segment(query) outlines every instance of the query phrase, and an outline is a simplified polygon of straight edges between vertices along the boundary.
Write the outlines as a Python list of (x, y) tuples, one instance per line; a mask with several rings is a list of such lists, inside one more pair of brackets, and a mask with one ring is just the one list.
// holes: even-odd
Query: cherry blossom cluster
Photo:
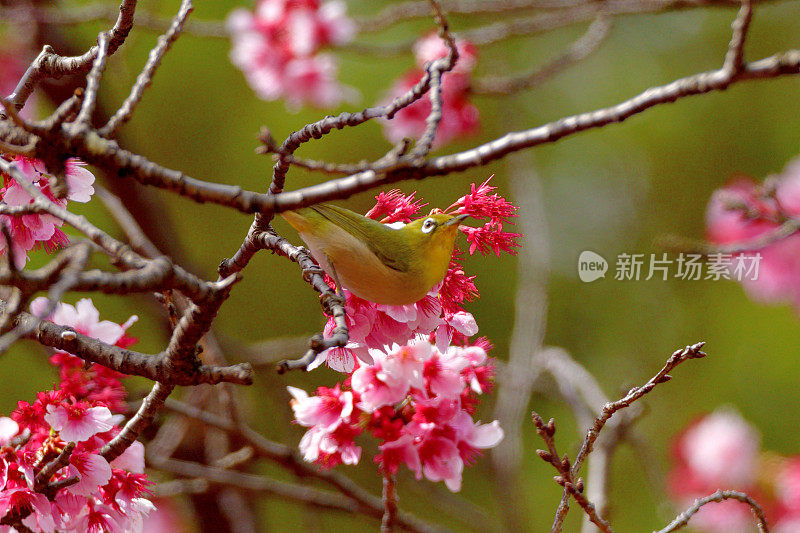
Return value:
[[(361, 299), (343, 289), (346, 299), (346, 317), (349, 333), (349, 343), (343, 348), (332, 348), (321, 353), (309, 369), (313, 369), (325, 362), (334, 370), (349, 373), (354, 370), (356, 358), (371, 365), (370, 349), (383, 349), (394, 344), (403, 345), (417, 337), (428, 335), (442, 353), (452, 343), (462, 345), (479, 330), (474, 317), (463, 308), (464, 303), (478, 297), (478, 291), (474, 283), (474, 276), (467, 275), (460, 263), (463, 253), (457, 247), (444, 279), (423, 299), (413, 304), (403, 305), (390, 305), (378, 304)], [(487, 219), (486, 223), (479, 227), (459, 226), (469, 242), (469, 254), (493, 252), (499, 256), (500, 252), (515, 254), (520, 234), (504, 231), (504, 225), (511, 224), (511, 219), (516, 216), (517, 207), (494, 192), (496, 188), (487, 181), (480, 185), (472, 184), (470, 192), (449, 206), (445, 212), (453, 215), (466, 214), (476, 219)], [(405, 196), (398, 190), (380, 193), (376, 196), (377, 204), (365, 215), (386, 224), (407, 223), (420, 214), (421, 210), (426, 204), (415, 197), (415, 193)], [(324, 331), (325, 337), (330, 337), (336, 325), (332, 316), (327, 323)]]
[[(398, 306), (376, 304), (356, 297), (345, 289), (347, 322), (351, 341), (343, 348), (334, 348), (321, 353), (310, 369), (325, 362), (334, 369), (351, 375), (333, 388), (320, 387), (315, 396), (290, 386), (296, 421), (309, 429), (299, 444), (305, 459), (329, 467), (342, 463), (355, 464), (360, 460), (361, 448), (353, 439), (365, 432), (379, 441), (380, 453), (374, 458), (384, 473), (394, 474), (403, 463), (421, 480), (423, 476), (432, 481), (444, 481), (452, 491), (460, 490), (463, 467), (474, 459), (481, 449), (493, 447), (502, 439), (503, 433), (497, 422), (482, 424), (473, 421), (479, 395), (492, 389), (494, 371), (486, 356), (491, 346), (485, 338), (472, 342), (468, 339), (479, 331), (472, 315), (463, 309), (464, 302), (479, 296), (472, 276), (467, 276), (459, 262), (462, 253), (456, 250), (445, 279), (424, 298), (414, 304)], [(503, 232), (503, 226), (516, 216), (517, 207), (495, 193), (488, 180), (449, 206), (445, 212), (455, 215), (464, 214), (489, 221), (480, 228), (462, 228), (470, 244), (470, 251), (516, 253), (518, 234)], [(407, 195), (394, 190), (376, 195), (377, 204), (366, 215), (385, 224), (407, 223), (419, 215), (425, 204), (413, 194)], [(332, 333), (335, 323), (331, 317), (325, 328), (326, 336)]]
[[(477, 50), (473, 43), (458, 38), (456, 45), (459, 55), (457, 63), (452, 70), (443, 74), (441, 88), (442, 114), (433, 146), (441, 146), (455, 139), (477, 133), (479, 126), (479, 111), (469, 100), (469, 89), (471, 84), (472, 72), (476, 64)], [(384, 122), (385, 137), (391, 142), (396, 143), (407, 137), (418, 138), (423, 134), (426, 128), (426, 121), (431, 111), (431, 100), (428, 92), (420, 99), (396, 113), (392, 119)], [(425, 65), (448, 55), (449, 51), (445, 43), (437, 34), (433, 33), (419, 40), (414, 47), (417, 66), (402, 76), (389, 91), (389, 101), (406, 93), (423, 78)]]
[[(0, 215), (0, 222), (10, 231), (13, 257), (17, 268), (24, 267), (28, 259), (28, 251), (38, 247), (43, 247), (49, 252), (69, 244), (67, 236), (59, 229), (64, 221), (46, 213), (35, 213), (18, 216)], [(68, 159), (65, 164), (65, 172), (68, 194), (66, 198), (56, 198), (51, 189), (51, 177), (47, 172), (44, 163), (39, 160), (18, 156), (12, 159), (23, 176), (45, 196), (59, 206), (66, 208), (69, 201), (88, 202), (94, 192), (93, 185), (95, 178), (78, 159)], [(33, 202), (33, 197), (18, 183), (0, 171), (3, 181), (3, 186), (0, 190), (0, 198), (4, 204), (13, 207), (25, 206)], [(0, 256), (7, 252), (8, 245), (4, 238), (0, 237)]]
[(355, 34), (355, 24), (345, 14), (346, 4), (339, 0), (324, 2), (317, 0), (259, 0), (253, 12), (240, 8), (233, 10), (228, 17), (227, 26), (232, 39), (231, 61), (243, 71), (249, 84), (259, 97), (268, 100), (284, 99), (290, 109), (298, 109), (307, 103), (322, 108), (335, 106), (344, 99), (350, 99), (355, 91), (339, 84), (336, 78), (338, 67), (336, 60), (332, 55), (318, 52), (321, 47), (349, 42)]
[[(682, 507), (692, 504), (696, 498), (706, 496), (719, 489), (742, 491), (754, 498), (765, 511), (772, 531), (780, 533), (800, 533), (800, 456), (784, 457), (760, 449), (760, 436), (757, 430), (732, 409), (722, 408), (690, 424), (677, 438), (674, 448), (674, 464), (669, 476), (669, 490), (673, 500)], [(727, 500), (720, 503), (706, 504), (692, 519), (691, 525), (698, 530), (713, 533), (742, 533), (754, 530), (752, 514), (748, 505), (735, 500)]]
[(427, 339), (419, 338), (401, 346), (396, 344), (382, 349), (369, 349), (372, 364), (360, 364), (344, 382), (332, 388), (320, 387), (314, 397), (299, 389), (289, 386), (296, 422), (309, 428), (299, 444), (305, 460), (329, 467), (342, 463), (355, 465), (360, 459), (362, 448), (355, 443), (356, 437), (366, 432), (379, 442), (380, 453), (373, 458), (384, 473), (395, 474), (403, 463), (420, 479), (424, 477), (431, 481), (443, 481), (451, 491), (460, 491), (463, 468), (474, 460), (481, 450), (496, 446), (504, 435), (497, 421), (487, 424), (476, 423), (472, 418), (478, 402), (477, 395), (492, 389), (494, 370), (487, 360), (485, 338), (470, 346), (451, 346), (441, 351)]
[[(744, 243), (768, 235), (788, 220), (800, 216), (800, 158), (788, 163), (781, 174), (767, 178), (763, 183), (757, 184), (748, 179), (741, 178), (714, 192), (711, 196), (706, 215), (707, 233), (710, 241), (719, 244)], [(800, 311), (800, 285), (796, 282), (800, 274), (800, 234), (796, 233), (746, 254), (751, 256), (758, 252), (761, 256), (758, 274), (754, 279), (743, 279), (742, 283), (748, 295), (755, 300), (766, 303), (790, 303)]]
[[(20, 401), (10, 418), (0, 417), (0, 515), (3, 520), (21, 519), (23, 525), (35, 532), (63, 531), (68, 532), (103, 531), (112, 532), (142, 531), (143, 520), (154, 507), (146, 497), (150, 483), (144, 473), (144, 448), (136, 441), (121, 455), (109, 463), (99, 452), (120, 430), (121, 414), (115, 414), (125, 409), (125, 390), (120, 381), (123, 375), (96, 364), (86, 366), (80, 359), (64, 352), (56, 352), (50, 361), (59, 367), (61, 382), (52, 390), (38, 393), (34, 402)], [(137, 318), (132, 317), (122, 325), (99, 319), (99, 314), (90, 299), (82, 299), (74, 306), (60, 303), (49, 319), (56, 323), (70, 327), (78, 332), (121, 347), (129, 346), (136, 340), (126, 335), (126, 330)], [(47, 465), (57, 459), (69, 447), (74, 447), (63, 465), (48, 474)], [(47, 308), (47, 299), (39, 298), (31, 304), (33, 313), (42, 314)], [(64, 486), (55, 492), (54, 486)]]

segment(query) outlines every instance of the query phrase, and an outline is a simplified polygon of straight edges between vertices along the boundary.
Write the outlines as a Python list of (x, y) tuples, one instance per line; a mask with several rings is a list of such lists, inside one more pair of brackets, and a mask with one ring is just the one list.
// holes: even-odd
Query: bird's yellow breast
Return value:
[(414, 268), (403, 272), (388, 267), (361, 241), (337, 226), (330, 223), (321, 232), (318, 228), (311, 232), (299, 231), (300, 236), (307, 245), (311, 253), (323, 269), (331, 275), (335, 272), (342, 285), (359, 297), (379, 304), (400, 305), (412, 303), (422, 299), (437, 280), (430, 283), (426, 272)]

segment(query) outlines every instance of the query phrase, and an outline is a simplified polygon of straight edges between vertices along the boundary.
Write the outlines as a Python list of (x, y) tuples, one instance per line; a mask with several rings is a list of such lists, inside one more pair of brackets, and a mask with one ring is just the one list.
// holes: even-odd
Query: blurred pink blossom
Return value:
[[(800, 160), (795, 160), (786, 165), (781, 174), (769, 178), (761, 185), (746, 179), (739, 179), (713, 193), (710, 199), (706, 215), (707, 234), (710, 241), (719, 244), (742, 244), (775, 231), (785, 221), (792, 217), (800, 216)], [(800, 276), (800, 234), (795, 233), (757, 250), (736, 255), (752, 258), (757, 252), (761, 256), (757, 276), (745, 276), (740, 280), (748, 295), (754, 300), (766, 303), (791, 303), (800, 311), (800, 286), (797, 282)]]
[(266, 100), (284, 99), (290, 109), (298, 109), (307, 103), (322, 108), (337, 106), (342, 100), (353, 100), (357, 94), (353, 89), (340, 85), (336, 79), (338, 65), (333, 55), (317, 53), (321, 47), (346, 43), (354, 37), (355, 25), (345, 14), (346, 5), (339, 1), (320, 2), (316, 0), (261, 0), (257, 4), (254, 12), (239, 8), (232, 11), (228, 17), (227, 26), (232, 40), (231, 61), (243, 71), (249, 83), (258, 96)]

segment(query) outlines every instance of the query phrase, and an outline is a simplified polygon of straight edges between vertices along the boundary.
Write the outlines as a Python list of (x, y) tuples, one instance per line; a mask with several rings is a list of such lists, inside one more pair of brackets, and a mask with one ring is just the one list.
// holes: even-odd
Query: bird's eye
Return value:
[(437, 226), (436, 222), (433, 218), (429, 218), (424, 221), (424, 222), (422, 226), (422, 232), (425, 233), (429, 233)]

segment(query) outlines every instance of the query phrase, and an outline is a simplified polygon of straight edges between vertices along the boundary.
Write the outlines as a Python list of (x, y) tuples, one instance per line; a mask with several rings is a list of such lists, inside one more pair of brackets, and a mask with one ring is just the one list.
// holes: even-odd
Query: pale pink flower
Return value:
[(354, 97), (355, 91), (336, 82), (337, 65), (333, 56), (317, 53), (320, 47), (331, 44), (342, 44), (352, 39), (356, 26), (345, 14), (345, 4), (341, 2), (329, 2), (322, 4), (316, 1), (261, 0), (253, 13), (243, 9), (233, 10), (228, 18), (227, 26), (232, 39), (231, 61), (243, 71), (250, 85), (261, 98), (268, 100), (284, 98), (290, 109), (297, 109), (307, 103), (320, 107), (331, 107)]
[(424, 438), (417, 448), (422, 466), (423, 473), (426, 478), (433, 482), (444, 481), (447, 487), (453, 492), (458, 492), (461, 486), (464, 463), (462, 459), (456, 442), (446, 437), (435, 435), (432, 431), (429, 437)]
[(458, 439), (461, 443), (477, 449), (486, 449), (495, 447), (503, 440), (504, 433), (497, 420), (487, 424), (476, 424), (472, 418), (468, 413), (462, 411), (456, 415), (452, 425), (457, 431)]
[(323, 428), (314, 426), (305, 433), (299, 444), (300, 450), (305, 460), (309, 462), (313, 462), (317, 460), (321, 454), (334, 454), (338, 449), (336, 441), (331, 437), (330, 433)]
[(800, 517), (800, 457), (794, 457), (783, 464), (775, 482), (775, 492), (781, 504), (786, 508), (791, 510)]
[(791, 514), (780, 518), (773, 526), (771, 523), (770, 531), (773, 533), (800, 533), (800, 514)]
[(464, 360), (464, 365), (460, 367), (445, 364), (438, 349), (434, 354), (425, 364), (424, 372), (425, 384), (433, 395), (445, 397), (458, 397), (464, 389), (465, 385), (462, 379), (460, 372), (468, 361)]
[(44, 418), (54, 430), (58, 431), (62, 440), (69, 442), (79, 442), (87, 440), (96, 434), (108, 431), (113, 427), (111, 411), (106, 407), (102, 406), (87, 408), (82, 404), (70, 405), (65, 403), (57, 406), (51, 404), (47, 406), (47, 413)]
[(140, 441), (134, 441), (127, 447), (125, 451), (110, 463), (112, 468), (123, 469), (133, 473), (140, 474), (144, 473), (145, 465), (145, 459), (144, 455), (145, 451), (144, 446)]
[(748, 485), (754, 481), (756, 464), (760, 438), (758, 432), (735, 411), (728, 409), (719, 409), (704, 418), (686, 431), (679, 443), (679, 452), (694, 475), (708, 484), (740, 487)]
[[(63, 221), (49, 214), (31, 214), (14, 217), (0, 214), (0, 222), (6, 225), (11, 233), (16, 266), (21, 269), (27, 261), (27, 252), (40, 243), (49, 251), (59, 247), (66, 246), (69, 242), (65, 234), (59, 229)], [(83, 163), (75, 159), (69, 159), (65, 164), (65, 175), (68, 188), (67, 199), (56, 199), (50, 191), (49, 176), (44, 165), (41, 161), (18, 156), (12, 159), (25, 178), (52, 201), (61, 207), (66, 208), (68, 201), (88, 202), (94, 191), (92, 185), (95, 177), (83, 167)], [(15, 181), (4, 175), (4, 186), (0, 191), (3, 202), (12, 207), (21, 207), (33, 202), (33, 197)], [(0, 254), (5, 253), (7, 246), (4, 239), (0, 239)]]
[(382, 443), (379, 447), (382, 453), (375, 459), (386, 469), (392, 474), (396, 473), (400, 464), (405, 464), (411, 471), (415, 473), (417, 479), (422, 479), (422, 467), (413, 436), (409, 434), (404, 434), (394, 441)]
[[(431, 33), (425, 37), (420, 39), (415, 43), (413, 48), (417, 63), (420, 68), (424, 68), (426, 64), (435, 60), (445, 57), (449, 54), (449, 49), (444, 40), (435, 33)], [(456, 39), (456, 47), (459, 54), (458, 61), (451, 72), (456, 72), (467, 73), (473, 70), (477, 61), (477, 49), (474, 44), (463, 39)]]
[(341, 85), (336, 78), (338, 67), (335, 57), (329, 54), (318, 54), (311, 57), (299, 57), (291, 59), (286, 63), (282, 74), (283, 78), (282, 82), (285, 88), (283, 98), (290, 110), (297, 110), (307, 103), (319, 108), (328, 108), (333, 107), (344, 101), (352, 102), (358, 97), (354, 89)]
[(112, 469), (108, 461), (98, 454), (82, 451), (76, 448), (70, 458), (69, 470), (71, 475), (75, 475), (79, 477), (79, 482), (65, 489), (75, 495), (90, 497), (97, 493), (98, 486), (103, 486), (111, 479)]
[(365, 411), (371, 412), (385, 405), (392, 405), (404, 399), (409, 389), (409, 383), (404, 377), (392, 372), (396, 365), (390, 364), (388, 368), (385, 367), (385, 354), (376, 350), (372, 352), (375, 359), (375, 365), (362, 365), (352, 375), (351, 383), (353, 390), (359, 394), (361, 399), (357, 407)]
[(291, 405), (298, 423), (307, 427), (315, 426), (329, 431), (334, 429), (345, 419), (349, 417), (353, 410), (353, 394), (349, 391), (341, 392), (338, 386), (333, 389), (320, 388), (321, 395), (309, 397), (307, 393), (301, 389), (289, 386), (287, 388), (293, 398)]
[(11, 439), (15, 437), (19, 433), (20, 427), (14, 420), (8, 417), (0, 417), (0, 446), (7, 445)]
[[(90, 298), (82, 298), (74, 306), (59, 302), (51, 316), (41, 318), (47, 318), (54, 323), (72, 328), (79, 333), (112, 345), (118, 342), (123, 336), (128, 328), (139, 319), (136, 315), (131, 316), (126, 322), (121, 325), (107, 320), (100, 320), (99, 312), (94, 306)], [(38, 297), (31, 304), (31, 312), (37, 316), (41, 315), (46, 309), (48, 301), (46, 297)]]
[(120, 533), (123, 531), (116, 519), (121, 518), (120, 514), (109, 506), (90, 501), (86, 512), (77, 519), (74, 528), (75, 531), (95, 532), (103, 532)]
[(0, 518), (5, 516), (8, 512), (14, 508), (30, 508), (34, 511), (22, 522), (25, 526), (38, 531), (51, 531), (56, 528), (52, 515), (51, 505), (46, 496), (26, 487), (20, 487), (12, 488), (6, 487), (6, 489), (0, 492)]

